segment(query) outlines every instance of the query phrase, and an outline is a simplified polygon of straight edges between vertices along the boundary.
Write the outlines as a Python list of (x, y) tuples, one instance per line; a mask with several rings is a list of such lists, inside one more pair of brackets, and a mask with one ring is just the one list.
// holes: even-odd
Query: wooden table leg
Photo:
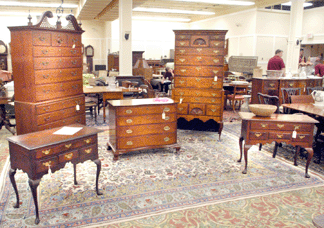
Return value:
[(14, 189), (16, 196), (16, 205), (15, 203), (14, 208), (19, 208), (19, 196), (17, 187), (16, 182), (14, 176), (16, 173), (16, 169), (10, 169), (9, 171), (9, 175), (11, 183)]
[(32, 194), (35, 206), (35, 211), (36, 215), (35, 224), (39, 224), (40, 221), (39, 216), (38, 202), (37, 197), (37, 188), (40, 182), (40, 180), (33, 180), (29, 179), (29, 185), (31, 189)]
[(242, 158), (243, 151), (241, 150), (243, 150), (242, 145), (243, 147), (243, 142), (244, 138), (241, 136), (239, 139), (239, 143), (240, 153), (240, 157), (238, 161), (239, 162), (241, 162)]
[(313, 149), (311, 148), (305, 148), (308, 153), (308, 156), (305, 169), (305, 178), (310, 178), (310, 175), (308, 173), (308, 168), (310, 163), (313, 156)]
[(300, 146), (296, 146), (296, 149), (294, 159), (294, 165), (297, 166), (298, 166), (297, 162), (297, 158), (300, 153), (301, 147)]
[(100, 159), (96, 159), (95, 161), (94, 159), (94, 162), (97, 166), (96, 179), (96, 191), (97, 195), (102, 195), (103, 193), (99, 191), (98, 185), (99, 177), (101, 169), (101, 163)]
[(218, 134), (219, 132), (219, 141), (220, 139), (223, 128), (223, 122), (220, 122), (219, 125)]
[(74, 185), (77, 185), (78, 184), (76, 178), (76, 165), (77, 164), (73, 163), (74, 177)]
[(245, 174), (247, 173), (247, 167), (248, 159), (247, 161), (248, 157), (248, 153), (247, 153), (249, 149), (250, 149), (252, 145), (246, 145), (245, 143), (244, 148), (244, 154), (245, 164), (245, 168), (242, 173)]
[(103, 122), (106, 122), (106, 99), (104, 95), (103, 98)]

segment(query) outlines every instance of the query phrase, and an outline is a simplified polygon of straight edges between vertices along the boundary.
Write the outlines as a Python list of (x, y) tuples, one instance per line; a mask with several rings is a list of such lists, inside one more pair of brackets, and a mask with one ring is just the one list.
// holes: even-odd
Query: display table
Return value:
[[(245, 167), (243, 174), (247, 174), (248, 153), (247, 153), (251, 146), (257, 144), (261, 143), (263, 144), (275, 141), (275, 143), (284, 142), (298, 147), (295, 156), (295, 165), (297, 165), (296, 160), (301, 147), (305, 148), (308, 153), (308, 156), (305, 171), (305, 177), (309, 179), (308, 171), (308, 167), (313, 156), (313, 151), (312, 147), (313, 139), (314, 125), (319, 122), (306, 115), (273, 114), (269, 117), (259, 117), (249, 112), (239, 112), (239, 115), (242, 119), (241, 135), (239, 140), (240, 154), (239, 163), (242, 160), (243, 140), (245, 141), (244, 150)], [(274, 151), (273, 158), (276, 154), (276, 151)]]
[(9, 175), (11, 182), (16, 194), (17, 203), (14, 205), (15, 209), (19, 207), (19, 196), (14, 176), (18, 168), (28, 174), (29, 182), (34, 201), (36, 217), (35, 223), (39, 224), (39, 215), (37, 197), (37, 188), (42, 177), (47, 174), (50, 168), (52, 172), (54, 172), (64, 167), (67, 162), (73, 163), (74, 171), (74, 184), (77, 184), (76, 177), (76, 164), (89, 160), (94, 161), (97, 166), (96, 181), (96, 191), (98, 195), (101, 195), (98, 188), (98, 180), (101, 168), (101, 162), (98, 157), (98, 152), (97, 133), (102, 132), (103, 131), (78, 124), (68, 126), (71, 127), (82, 127), (82, 129), (73, 135), (59, 135), (52, 134), (63, 127), (16, 136), (13, 136), (6, 139), (9, 141), (9, 149), (11, 168), (9, 171)]
[(176, 115), (177, 104), (172, 99), (164, 98), (154, 98), (152, 99), (113, 100), (107, 102), (110, 104), (109, 109), (109, 134), (108, 149), (112, 149), (114, 156), (114, 160), (117, 160), (119, 155), (128, 152), (146, 149), (161, 148), (175, 148), (177, 152), (181, 149), (177, 142), (177, 113)]

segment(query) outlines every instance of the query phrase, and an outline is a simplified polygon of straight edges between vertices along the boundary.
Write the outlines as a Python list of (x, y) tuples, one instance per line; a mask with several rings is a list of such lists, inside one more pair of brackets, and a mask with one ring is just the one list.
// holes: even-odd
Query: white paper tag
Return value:
[(217, 81), (217, 76), (214, 76), (214, 81)]
[(48, 175), (51, 175), (52, 172), (51, 171), (50, 166), (48, 166)]
[(144, 91), (142, 92), (147, 93), (147, 90), (145, 89), (142, 90)]
[(76, 108), (77, 109), (75, 110), (80, 111), (80, 107), (77, 103)]
[(183, 99), (184, 98), (180, 98), (180, 105), (182, 103)]
[(292, 134), (292, 138), (296, 138), (297, 136), (297, 132), (294, 130)]
[(162, 114), (162, 119), (165, 119), (166, 116), (164, 111)]
[(72, 48), (75, 48), (75, 44), (74, 45), (73, 43)]

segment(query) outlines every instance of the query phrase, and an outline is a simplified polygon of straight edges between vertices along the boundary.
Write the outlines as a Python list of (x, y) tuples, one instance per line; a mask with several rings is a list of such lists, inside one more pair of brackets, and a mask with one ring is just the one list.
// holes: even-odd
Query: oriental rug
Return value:
[[(185, 130), (178, 130), (178, 141), (181, 146), (180, 154), (176, 154), (170, 149), (160, 149), (140, 151), (120, 156), (119, 161), (113, 162), (111, 152), (106, 150), (107, 133), (101, 133), (99, 137), (99, 150), (102, 167), (99, 182), (99, 187), (104, 194), (97, 197), (94, 188), (96, 167), (94, 163), (89, 161), (77, 166), (77, 177), (79, 185), (73, 185), (73, 166), (69, 164), (63, 169), (53, 174), (44, 176), (38, 188), (40, 215), (41, 223), (36, 227), (90, 227), (129, 224), (139, 227), (183, 227), (175, 223), (180, 222), (186, 223), (184, 216), (192, 220), (192, 227), (196, 224), (194, 220), (204, 227), (204, 221), (210, 216), (230, 220), (218, 227), (230, 227), (230, 223), (251, 223), (254, 219), (253, 212), (260, 211), (256, 220), (266, 216), (270, 216), (280, 207), (285, 207), (284, 213), (292, 213), (292, 218), (302, 216), (293, 209), (299, 201), (301, 207), (308, 205), (323, 209), (319, 204), (323, 198), (323, 177), (310, 171), (311, 179), (304, 178), (304, 167), (296, 167), (279, 159), (273, 159), (270, 154), (258, 151), (258, 146), (252, 147), (249, 153), (249, 165), (248, 174), (242, 175), (243, 164), (235, 162), (239, 157), (238, 146), (238, 138), (232, 134), (224, 131), (220, 142), (217, 133)], [(16, 179), (21, 200), (20, 208), (14, 209), (15, 196), (7, 174), (0, 200), (0, 227), (34, 227), (34, 205), (28, 184), (26, 174), (17, 170)], [(304, 224), (310, 224), (312, 214), (307, 211), (308, 219)], [(279, 204), (290, 200), (289, 205), (271, 205), (275, 202)], [(307, 194), (311, 200), (320, 200), (316, 202), (305, 201)], [(274, 200), (272, 194), (280, 199), (271, 202), (266, 199)], [(246, 213), (250, 216), (247, 220), (241, 213)], [(288, 193), (298, 189), (298, 194)], [(159, 225), (162, 220), (167, 223)], [(206, 214), (209, 209), (212, 214)], [(212, 222), (220, 219), (211, 219)], [(223, 204), (225, 208), (218, 206)]]

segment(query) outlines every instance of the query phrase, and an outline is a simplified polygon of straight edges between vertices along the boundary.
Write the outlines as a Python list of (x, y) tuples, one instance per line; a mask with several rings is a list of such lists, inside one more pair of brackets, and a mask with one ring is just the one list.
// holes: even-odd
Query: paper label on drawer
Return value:
[(217, 81), (217, 76), (214, 76), (214, 81)]
[(162, 119), (165, 119), (166, 117), (165, 112), (163, 112), (162, 115)]
[(292, 134), (292, 138), (296, 138), (297, 136), (297, 132), (294, 130)]
[(74, 45), (73, 43), (72, 48), (75, 48), (75, 44)]
[(79, 111), (80, 111), (80, 106), (78, 105), (76, 105), (76, 110)]
[(184, 98), (180, 98), (180, 105), (182, 103), (183, 99)]

